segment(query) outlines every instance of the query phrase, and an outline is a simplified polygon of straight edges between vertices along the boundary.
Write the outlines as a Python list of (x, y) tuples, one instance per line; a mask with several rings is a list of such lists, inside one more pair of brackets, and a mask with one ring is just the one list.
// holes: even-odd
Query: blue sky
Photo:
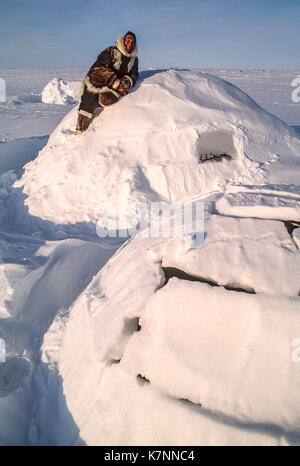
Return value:
[(114, 44), (116, 37), (130, 29), (136, 32), (138, 38), (141, 67), (186, 67), (259, 68), (281, 68), (300, 69), (300, 0), (222, 0), (75, 0), (0, 0), (0, 67), (88, 67), (95, 59), (98, 53), (107, 46)]

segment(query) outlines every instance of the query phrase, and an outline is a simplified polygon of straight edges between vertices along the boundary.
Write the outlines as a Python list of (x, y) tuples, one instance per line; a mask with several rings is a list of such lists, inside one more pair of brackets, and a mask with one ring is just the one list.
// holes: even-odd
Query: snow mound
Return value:
[[(172, 239), (136, 237), (114, 255), (72, 306), (59, 351), (54, 358), (63, 380), (64, 391), (69, 408), (79, 429), (81, 439), (90, 445), (180, 445), (267, 445), (300, 444), (300, 394), (298, 389), (299, 367), (292, 359), (292, 343), (297, 335), (300, 321), (299, 309), (300, 253), (282, 222), (256, 219), (241, 219), (208, 215), (205, 224), (206, 237), (201, 248), (190, 250), (180, 238)], [(57, 331), (55, 327), (49, 330), (50, 340)], [(47, 341), (42, 350), (47, 353)]]
[[(60, 432), (68, 422), (68, 413), (76, 425), (72, 443), (94, 445), (300, 445), (300, 407), (298, 347), (300, 274), (300, 191), (299, 180), (300, 142), (291, 128), (261, 108), (237, 87), (211, 75), (187, 71), (144, 72), (135, 89), (117, 104), (97, 114), (87, 132), (80, 136), (74, 134), (77, 114), (76, 107), (64, 118), (36, 159), (27, 164), (22, 178), (14, 183), (14, 200), (26, 209), (17, 211), (17, 221), (41, 221), (64, 237), (68, 225), (70, 236), (82, 235), (85, 228), (95, 226), (99, 218), (99, 205), (124, 207), (132, 202), (164, 201), (194, 204), (204, 200), (204, 227), (202, 244), (192, 249), (190, 233), (155, 237), (141, 233), (125, 243), (116, 253), (102, 248), (95, 233), (92, 241), (70, 239), (41, 249), (39, 254), (49, 259), (33, 271), (15, 296), (10, 309), (13, 318), (22, 316), (27, 326), (20, 338), (17, 324), (10, 342), (8, 321), (5, 337), (10, 345), (31, 355), (43, 337), (42, 360), (60, 382), (65, 400), (61, 410)], [(32, 369), (24, 360), (12, 362), (19, 368), (18, 381), (11, 380), (8, 389), (15, 390), (28, 383)], [(6, 393), (4, 385), (11, 368), (7, 366), (0, 384), (0, 392)], [(31, 443), (43, 443), (33, 426)], [(48, 297), (40, 310), (40, 296)], [(55, 292), (48, 294), (49, 282)]]
[[(210, 75), (185, 71), (152, 72), (142, 73), (136, 89), (115, 106), (96, 115), (88, 132), (80, 137), (75, 136), (76, 109), (71, 112), (52, 135), (47, 146), (33, 164), (28, 164), (18, 189), (12, 188), (23, 168), (48, 141), (47, 135), (66, 111), (67, 106), (40, 104), (40, 76), (32, 72), (17, 84), (14, 96), (8, 97), (0, 155), (0, 247), (0, 445), (136, 444), (171, 445), (300, 445), (299, 381), (300, 359), (300, 229), (299, 146), (290, 128), (260, 108), (240, 90)], [(203, 200), (205, 218), (201, 244), (191, 250), (191, 236), (187, 231), (179, 237), (148, 237), (141, 234), (118, 248), (125, 238), (99, 238), (95, 234), (95, 222), (100, 214), (93, 206), (110, 199), (109, 211), (120, 200), (177, 200), (188, 205)], [(37, 137), (24, 138), (32, 126)], [(46, 71), (46, 83), (54, 76), (52, 71)], [(288, 121), (298, 124), (296, 112)], [(83, 71), (78, 70), (73, 77), (78, 80)]]
[(80, 222), (97, 222), (99, 215), (99, 205), (105, 201), (113, 204), (137, 201), (182, 201), (217, 191), (223, 192), (225, 186), (243, 183), (252, 186), (270, 185), (274, 190), (279, 183), (285, 186), (298, 185), (299, 179), (300, 141), (292, 129), (280, 120), (262, 109), (249, 96), (233, 85), (212, 75), (187, 71), (170, 70), (163, 72), (144, 72), (135, 90), (117, 104), (104, 110), (94, 118), (88, 131), (79, 137), (74, 135), (77, 113), (75, 108), (67, 115), (51, 136), (47, 145), (35, 160), (26, 165), (23, 177), (14, 185), (23, 189), (30, 214), (57, 224), (74, 224)]
[(42, 102), (49, 104), (57, 104), (61, 105), (70, 104), (76, 104), (80, 100), (79, 95), (81, 83), (79, 82), (67, 82), (58, 77), (54, 77), (46, 86), (42, 92)]

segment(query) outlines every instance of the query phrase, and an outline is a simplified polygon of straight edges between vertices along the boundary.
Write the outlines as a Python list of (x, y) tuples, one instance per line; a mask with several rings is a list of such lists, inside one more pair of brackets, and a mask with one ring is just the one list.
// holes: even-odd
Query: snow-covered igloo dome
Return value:
[(191, 248), (183, 236), (150, 238), (140, 234), (125, 243), (82, 292), (63, 319), (56, 319), (44, 337), (43, 360), (55, 367), (61, 377), (67, 406), (78, 428), (78, 443), (113, 445), (267, 445), (300, 443), (300, 411), (299, 372), (295, 363), (299, 353), (300, 305), (300, 238), (299, 234), (300, 208), (300, 142), (291, 128), (261, 108), (238, 88), (214, 76), (188, 71), (145, 72), (136, 88), (116, 105), (97, 115), (86, 133), (75, 137), (76, 109), (72, 110), (53, 133), (38, 157), (27, 165), (22, 179), (16, 183), (26, 196), (25, 202), (31, 215), (51, 222), (62, 230), (67, 225), (96, 224), (99, 203), (144, 201), (189, 202), (204, 201), (204, 238), (200, 247)]

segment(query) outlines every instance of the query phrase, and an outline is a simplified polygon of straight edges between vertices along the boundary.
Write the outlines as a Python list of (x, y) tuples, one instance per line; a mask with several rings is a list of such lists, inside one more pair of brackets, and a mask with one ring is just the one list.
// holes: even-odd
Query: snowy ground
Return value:
[(299, 126), (299, 119), (300, 113), (299, 104), (292, 101), (291, 95), (295, 87), (291, 85), (294, 79), (300, 76), (299, 71), (249, 70), (209, 70), (212, 74), (216, 74), (222, 78), (231, 82), (240, 88), (253, 98), (258, 104), (290, 125), (295, 126)]
[[(42, 92), (46, 85), (55, 77), (59, 77), (66, 81), (80, 81), (87, 71), (87, 69), (0, 69), (0, 77), (5, 79), (7, 88), (7, 103), (0, 106), (1, 117), (0, 134), (0, 141), (6, 141), (18, 138), (49, 135), (69, 110), (70, 106), (57, 106), (41, 104)], [(300, 76), (300, 71), (287, 71), (222, 70), (208, 69), (207, 72), (214, 74), (238, 86), (248, 94), (260, 105), (290, 125), (297, 126), (300, 133), (300, 105), (293, 102), (291, 97), (293, 88), (291, 84), (294, 79)]]
[[(300, 444), (299, 367), (292, 359), (293, 341), (300, 337), (299, 293), (300, 287), (299, 225), (300, 219), (300, 141), (284, 123), (266, 114), (246, 97), (213, 78), (207, 78), (190, 74), (147, 73), (136, 92), (98, 117), (88, 134), (76, 139), (72, 134), (76, 117), (76, 109), (67, 115), (60, 127), (49, 135), (73, 106), (42, 103), (41, 91), (55, 76), (67, 81), (79, 81), (86, 70), (10, 70), (1, 70), (1, 77), (7, 80), (7, 102), (1, 104), (0, 142), (0, 336), (6, 343), (7, 361), (0, 365), (0, 443), (4, 445), (112, 444)], [(135, 238), (116, 252), (123, 240), (100, 240), (95, 234), (98, 200), (115, 202), (119, 199), (187, 201), (205, 199), (205, 240), (202, 248), (190, 249), (182, 238), (172, 240)], [(293, 103), (291, 82), (300, 72), (282, 71), (208, 70), (242, 88), (261, 106), (298, 130), (300, 126), (300, 104)], [(231, 149), (233, 160), (195, 165), (194, 151)], [(128, 114), (134, 115), (134, 132), (129, 124)], [(37, 159), (22, 169), (48, 143)]]

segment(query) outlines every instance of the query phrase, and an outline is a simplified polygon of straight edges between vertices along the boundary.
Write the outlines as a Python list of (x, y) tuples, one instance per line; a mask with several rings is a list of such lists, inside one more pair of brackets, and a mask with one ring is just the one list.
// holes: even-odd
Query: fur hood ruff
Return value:
[(117, 38), (115, 45), (122, 54), (128, 57), (134, 57), (138, 54), (137, 45), (133, 51), (134, 52), (128, 53), (126, 50), (124, 43), (124, 37), (125, 36), (121, 35)]

